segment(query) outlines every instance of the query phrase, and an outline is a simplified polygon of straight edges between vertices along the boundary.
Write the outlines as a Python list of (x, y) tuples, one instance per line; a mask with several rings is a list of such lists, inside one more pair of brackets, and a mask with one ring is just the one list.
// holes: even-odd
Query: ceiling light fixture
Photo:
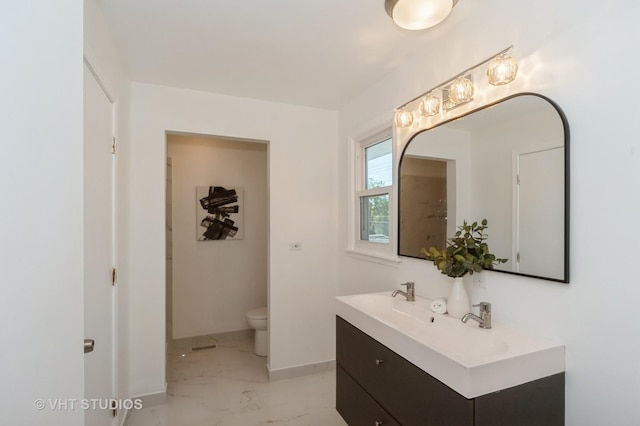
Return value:
[(385, 9), (387, 13), (398, 27), (408, 30), (422, 30), (436, 25), (446, 19), (453, 7), (457, 4), (458, 0), (385, 0)]

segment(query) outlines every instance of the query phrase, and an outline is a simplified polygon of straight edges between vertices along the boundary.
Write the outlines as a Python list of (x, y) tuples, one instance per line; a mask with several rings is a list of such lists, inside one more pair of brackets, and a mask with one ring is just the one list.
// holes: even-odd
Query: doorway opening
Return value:
[(205, 135), (167, 132), (166, 139), (166, 332), (167, 344), (192, 338), (193, 342), (183, 347), (209, 347), (216, 343), (210, 336), (226, 333), (251, 333), (245, 314), (256, 308), (268, 306), (269, 193), (268, 172), (268, 142), (264, 141)]

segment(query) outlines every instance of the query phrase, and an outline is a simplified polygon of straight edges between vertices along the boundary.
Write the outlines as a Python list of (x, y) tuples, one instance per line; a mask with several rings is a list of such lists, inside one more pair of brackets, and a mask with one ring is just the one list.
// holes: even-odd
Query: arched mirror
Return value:
[(526, 93), (513, 96), (491, 106), (477, 110), (463, 117), (416, 134), (406, 146), (400, 161), (399, 174), (399, 221), (398, 254), (422, 259), (421, 248), (444, 248), (446, 241), (466, 219), (470, 222), (488, 219), (489, 250), (498, 257), (510, 259), (506, 263), (497, 265), (494, 270), (509, 273), (569, 283), (569, 130), (565, 116), (556, 104), (544, 96)]

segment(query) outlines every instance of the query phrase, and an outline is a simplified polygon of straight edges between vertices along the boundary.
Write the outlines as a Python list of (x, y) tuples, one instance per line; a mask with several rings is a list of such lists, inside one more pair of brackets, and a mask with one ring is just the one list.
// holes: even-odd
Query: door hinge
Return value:
[(516, 260), (519, 264), (520, 260), (520, 253), (518, 252), (516, 256)]
[(112, 286), (115, 286), (117, 282), (117, 270), (116, 268), (112, 268), (111, 277), (112, 282)]
[(118, 153), (117, 152), (117, 145), (115, 136), (112, 136), (112, 154)]
[(117, 406), (117, 402), (114, 400), (112, 400), (111, 403), (111, 407), (112, 417), (117, 417), (118, 411)]
[(521, 181), (520, 180), (520, 176), (518, 173), (516, 176), (516, 181), (517, 185), (520, 185)]

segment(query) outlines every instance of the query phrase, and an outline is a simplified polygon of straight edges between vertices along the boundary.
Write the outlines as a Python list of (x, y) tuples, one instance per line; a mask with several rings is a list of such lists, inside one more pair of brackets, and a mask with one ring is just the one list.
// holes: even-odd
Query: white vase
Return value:
[(447, 310), (450, 317), (457, 318), (462, 318), (467, 313), (469, 313), (471, 308), (470, 303), (462, 278), (455, 278), (452, 286), (451, 291), (447, 300)]

